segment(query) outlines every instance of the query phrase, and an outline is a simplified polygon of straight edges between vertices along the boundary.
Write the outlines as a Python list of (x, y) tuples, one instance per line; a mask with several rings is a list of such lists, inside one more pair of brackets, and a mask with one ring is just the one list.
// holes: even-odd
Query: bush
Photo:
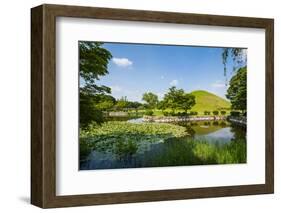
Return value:
[(194, 111), (192, 111), (191, 110), (190, 115), (198, 115), (198, 112)]
[(185, 112), (179, 112), (178, 111), (177, 116), (186, 116), (189, 115)]
[(219, 113), (216, 109), (214, 112), (213, 110), (213, 115), (218, 115)]
[(212, 113), (209, 111), (204, 111), (204, 115), (210, 115)]
[(230, 114), (231, 116), (238, 117), (240, 116), (240, 112), (238, 111), (231, 111)]
[(163, 113), (164, 116), (169, 116), (171, 114), (169, 112), (165, 111)]
[(153, 111), (151, 110), (146, 110), (144, 114), (148, 116), (152, 116), (153, 115)]
[(170, 112), (171, 117), (172, 116), (176, 116), (177, 114), (174, 112)]
[(221, 115), (225, 115), (226, 113), (226, 111), (221, 111), (221, 113), (220, 111)]
[(182, 112), (181, 115), (183, 116), (187, 116), (189, 114), (186, 112)]

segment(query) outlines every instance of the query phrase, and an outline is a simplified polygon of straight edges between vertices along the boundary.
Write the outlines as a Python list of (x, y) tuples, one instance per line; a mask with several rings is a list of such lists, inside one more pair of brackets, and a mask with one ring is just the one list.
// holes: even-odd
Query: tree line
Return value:
[(169, 88), (168, 92), (165, 94), (163, 100), (159, 101), (157, 95), (154, 94), (150, 92), (146, 93), (143, 94), (143, 96), (142, 100), (146, 102), (148, 110), (149, 109), (155, 109), (155, 108), (159, 109), (163, 111), (167, 109), (170, 109), (174, 114), (175, 110), (183, 110), (186, 114), (188, 110), (189, 110), (196, 104), (195, 97), (195, 96), (189, 93), (187, 93), (182, 89), (178, 89), (174, 86), (170, 88)]

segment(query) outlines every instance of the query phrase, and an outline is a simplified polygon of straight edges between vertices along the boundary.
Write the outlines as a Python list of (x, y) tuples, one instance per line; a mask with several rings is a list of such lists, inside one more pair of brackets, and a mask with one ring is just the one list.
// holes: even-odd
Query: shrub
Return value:
[(198, 112), (194, 111), (192, 111), (191, 110), (190, 115), (198, 115)]
[(171, 114), (169, 112), (165, 111), (163, 113), (164, 116), (169, 116)]
[(231, 111), (230, 114), (231, 116), (235, 116), (236, 117), (240, 116), (240, 112), (238, 111)]
[(181, 115), (183, 116), (187, 116), (189, 114), (186, 112), (182, 112)]
[(221, 113), (220, 111), (221, 115), (225, 115), (226, 113), (226, 111), (221, 111)]
[(218, 115), (219, 113), (216, 109), (214, 112), (213, 110), (213, 115)]
[(148, 116), (152, 116), (153, 115), (153, 111), (151, 110), (146, 110), (144, 114)]
[(175, 116), (178, 115), (174, 112), (171, 112), (170, 114), (171, 116)]
[(187, 112), (179, 112), (178, 111), (177, 116), (187, 116), (188, 115)]
[(204, 111), (204, 115), (210, 115), (212, 113), (209, 111)]

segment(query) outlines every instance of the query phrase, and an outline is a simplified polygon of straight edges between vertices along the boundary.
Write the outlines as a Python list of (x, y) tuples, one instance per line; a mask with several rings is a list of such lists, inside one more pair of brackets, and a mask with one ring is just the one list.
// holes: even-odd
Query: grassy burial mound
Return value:
[(220, 97), (212, 93), (202, 90), (197, 90), (190, 93), (195, 96), (195, 98), (196, 104), (192, 107), (191, 111), (196, 111), (200, 114), (202, 114), (205, 112), (203, 111), (208, 111), (212, 112), (216, 110), (219, 111), (223, 110), (228, 111), (230, 110), (231, 106), (230, 102), (227, 101), (227, 100)]

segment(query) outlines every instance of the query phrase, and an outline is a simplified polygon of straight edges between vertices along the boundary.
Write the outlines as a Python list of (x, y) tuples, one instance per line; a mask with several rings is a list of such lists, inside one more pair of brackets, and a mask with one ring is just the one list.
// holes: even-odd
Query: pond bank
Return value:
[(227, 118), (227, 116), (198, 116), (194, 117), (184, 116), (167, 116), (163, 117), (155, 116), (143, 116), (143, 121), (148, 122), (166, 123), (173, 122), (180, 122), (197, 121), (209, 121), (226, 120)]
[(245, 116), (237, 117), (232, 116), (228, 116), (228, 118), (227, 118), (229, 122), (242, 126), (247, 126), (247, 120)]

